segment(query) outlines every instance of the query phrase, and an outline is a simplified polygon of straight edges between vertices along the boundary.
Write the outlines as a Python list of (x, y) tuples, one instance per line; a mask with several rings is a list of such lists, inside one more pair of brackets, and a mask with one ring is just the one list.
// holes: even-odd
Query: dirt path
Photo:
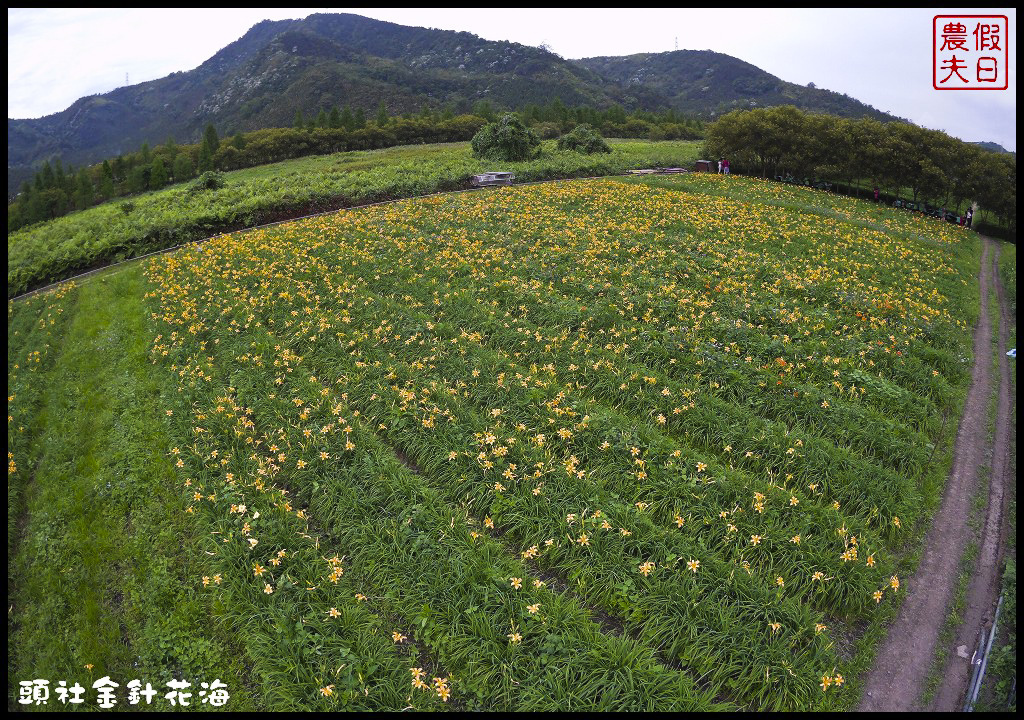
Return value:
[[(999, 251), (995, 243), (985, 237), (979, 275), (981, 302), (979, 322), (974, 334), (974, 363), (971, 382), (954, 448), (953, 463), (940, 508), (933, 521), (917, 572), (907, 583), (909, 591), (900, 612), (879, 650), (874, 667), (867, 677), (859, 711), (923, 710), (917, 703), (928, 676), (958, 577), (960, 560), (973, 532), (968, 524), (972, 497), (978, 486), (983, 466), (992, 458), (988, 508), (977, 563), (968, 594), (968, 608), (951, 653), (944, 680), (933, 710), (960, 710), (972, 669), (969, 658), (976, 647), (983, 620), (990, 621), (998, 590), (1001, 552), (1004, 544), (1004, 518), (1010, 482), (1008, 458), (1011, 408), (1013, 399), (1005, 353), (1009, 318), (995, 266)], [(995, 285), (1000, 304), (999, 346), (1000, 350), (999, 377), (993, 377), (991, 357), (993, 330), (988, 311), (989, 291)], [(988, 406), (995, 382), (999, 383), (998, 411), (994, 444), (989, 443)], [(956, 646), (966, 644), (968, 660), (957, 655)]]
[[(996, 280), (996, 289), (1001, 312), (998, 342), (1000, 391), (998, 396), (996, 430), (992, 448), (991, 473), (986, 516), (979, 545), (979, 551), (975, 573), (968, 588), (966, 609), (963, 622), (958, 631), (946, 670), (943, 684), (932, 707), (933, 711), (959, 711), (964, 706), (964, 698), (973, 670), (971, 659), (982, 637), (988, 637), (999, 592), (1001, 563), (1005, 542), (1005, 521), (1011, 485), (1014, 481), (1010, 474), (1009, 448), (1010, 420), (1014, 398), (1006, 355), (1009, 330), (1009, 313), (998, 277), (998, 251), (992, 261), (992, 273)], [(962, 648), (964, 653), (955, 652)]]

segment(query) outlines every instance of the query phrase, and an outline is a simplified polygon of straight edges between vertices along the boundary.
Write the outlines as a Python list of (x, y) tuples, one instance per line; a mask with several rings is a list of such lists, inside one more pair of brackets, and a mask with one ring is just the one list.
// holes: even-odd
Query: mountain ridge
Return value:
[[(897, 119), (846, 96), (787, 83), (746, 62), (712, 51), (690, 51), (567, 60), (547, 50), (508, 41), (489, 41), (468, 32), (411, 27), (350, 14), (314, 14), (302, 19), (261, 21), (192, 70), (174, 72), (162, 78), (81, 98), (62, 111), (37, 119), (8, 119), (8, 187), (17, 176), (29, 176), (46, 159), (60, 156), (64, 165), (82, 165), (136, 150), (145, 142), (155, 145), (172, 136), (177, 142), (196, 142), (211, 121), (222, 134), (291, 125), (297, 109), (308, 115), (335, 106), (375, 111), (382, 100), (390, 113), (416, 112), (425, 105), (449, 105), (464, 113), (480, 100), (489, 100), (496, 109), (515, 109), (560, 99), (567, 106), (590, 105), (602, 109), (618, 104), (629, 110), (674, 109), (712, 119), (729, 109), (787, 103), (806, 109), (829, 108), (836, 114)], [(640, 72), (646, 79), (631, 81)], [(698, 58), (704, 65), (691, 67)]]

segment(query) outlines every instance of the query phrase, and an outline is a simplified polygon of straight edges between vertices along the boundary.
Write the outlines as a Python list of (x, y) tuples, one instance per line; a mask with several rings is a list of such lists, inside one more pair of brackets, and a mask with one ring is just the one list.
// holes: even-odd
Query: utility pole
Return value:
[(675, 40), (675, 49), (677, 52), (679, 48), (678, 43), (678, 38), (676, 35)]

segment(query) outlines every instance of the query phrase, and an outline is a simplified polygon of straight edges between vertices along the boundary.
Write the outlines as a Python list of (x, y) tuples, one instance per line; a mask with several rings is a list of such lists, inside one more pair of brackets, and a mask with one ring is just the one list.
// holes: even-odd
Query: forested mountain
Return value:
[(8, 119), (9, 188), (30, 177), (45, 159), (60, 157), (65, 166), (90, 163), (173, 138), (185, 143), (196, 142), (207, 124), (213, 122), (222, 134), (293, 125), (297, 109), (309, 116), (336, 106), (373, 113), (383, 103), (389, 113), (417, 112), (426, 105), (466, 113), (481, 99), (498, 109), (515, 109), (559, 99), (566, 105), (607, 108), (617, 103), (628, 110), (673, 108), (710, 118), (728, 109), (788, 103), (808, 110), (893, 119), (844, 95), (788, 84), (735, 58), (708, 51), (680, 51), (648, 55), (568, 61), (544, 49), (507, 42), (487, 41), (470, 33), (409, 27), (349, 14), (314, 14), (302, 20), (262, 21), (194, 70), (80, 99), (63, 111), (40, 119)]
[(737, 109), (783, 105), (793, 105), (803, 110), (854, 118), (865, 116), (884, 121), (896, 118), (846, 95), (810, 86), (800, 86), (780, 79), (751, 64), (730, 56), (708, 50), (678, 50), (669, 52), (613, 57), (596, 57), (574, 61), (580, 66), (593, 71), (623, 88), (646, 87), (662, 95), (670, 106), (680, 111), (715, 117)]

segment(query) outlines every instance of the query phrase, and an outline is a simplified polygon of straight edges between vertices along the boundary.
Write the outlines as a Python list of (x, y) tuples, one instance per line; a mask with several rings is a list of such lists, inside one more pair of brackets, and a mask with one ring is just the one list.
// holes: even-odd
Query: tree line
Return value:
[(765, 177), (817, 178), (878, 189), (888, 195), (958, 210), (974, 202), (997, 217), (1000, 225), (1015, 234), (1016, 180), (1016, 154), (992, 152), (937, 131), (902, 122), (883, 123), (867, 118), (857, 120), (804, 112), (792, 106), (774, 107), (730, 112), (708, 127), (704, 153), (709, 159), (729, 158), (732, 170)]

